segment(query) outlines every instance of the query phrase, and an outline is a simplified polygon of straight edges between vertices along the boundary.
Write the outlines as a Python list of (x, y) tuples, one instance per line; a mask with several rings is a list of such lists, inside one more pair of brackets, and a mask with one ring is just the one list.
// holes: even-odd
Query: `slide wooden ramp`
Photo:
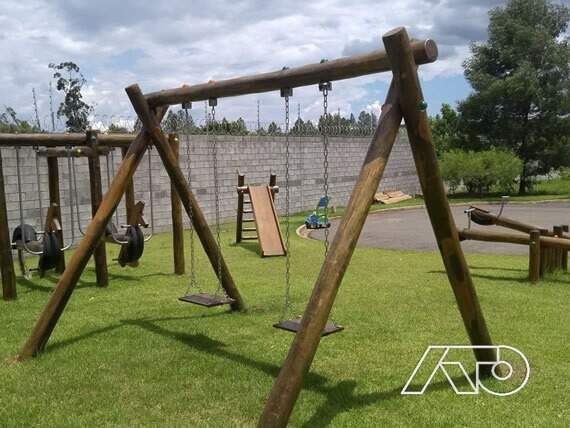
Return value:
[(276, 211), (273, 201), (270, 188), (267, 186), (249, 186), (249, 193), (252, 209), (257, 231), (257, 236), (260, 243), (261, 251), (261, 256), (281, 256), (285, 255), (285, 248), (282, 238)]

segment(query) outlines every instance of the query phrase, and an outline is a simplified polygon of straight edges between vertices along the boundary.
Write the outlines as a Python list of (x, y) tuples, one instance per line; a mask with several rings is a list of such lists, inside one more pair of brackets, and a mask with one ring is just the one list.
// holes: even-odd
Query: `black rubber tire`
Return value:
[(56, 267), (61, 257), (63, 257), (63, 253), (61, 249), (61, 244), (56, 233), (54, 232), (49, 232), (44, 235), (43, 242), (43, 253), (40, 255), (38, 263), (38, 269), (41, 271), (46, 271), (52, 269)]
[[(12, 242), (20, 241), (24, 241), (26, 243), (37, 240), (37, 235), (36, 231), (33, 226), (28, 224), (24, 224), (23, 226), (19, 225), (14, 229), (12, 237)], [(22, 234), (23, 236), (26, 239), (22, 239)]]
[(142, 255), (144, 251), (144, 235), (139, 225), (135, 226), (131, 226), (127, 228), (125, 235), (129, 243), (124, 244), (120, 255), (119, 264), (122, 266), (138, 261)]

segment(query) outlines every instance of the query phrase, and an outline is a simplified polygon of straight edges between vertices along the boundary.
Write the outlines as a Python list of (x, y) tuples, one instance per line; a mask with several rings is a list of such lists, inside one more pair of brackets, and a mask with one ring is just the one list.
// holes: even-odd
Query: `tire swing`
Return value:
[[(290, 138), (289, 96), (292, 97), (292, 88), (282, 88), (281, 95), (285, 101), (285, 193), (285, 203), (286, 207), (285, 224), (285, 247), (286, 251), (285, 266), (285, 284), (284, 303), (279, 322), (272, 324), (275, 328), (295, 333), (299, 330), (302, 318), (299, 316), (295, 318), (288, 318), (289, 313), (293, 310), (290, 293), (291, 289), (290, 274), (291, 263), (290, 240)], [(323, 125), (322, 129), (323, 143), (323, 185), (324, 197), (328, 199), (328, 140), (326, 123), (328, 112), (328, 93), (332, 88), (331, 82), (323, 82), (319, 84), (319, 89), (323, 94)], [(321, 337), (333, 334), (341, 331), (345, 328), (337, 324), (331, 319), (324, 327), (321, 333)], [(325, 229), (324, 254), (326, 256), (328, 249), (328, 229)], [(325, 217), (327, 214), (327, 208), (325, 208)]]
[[(25, 223), (24, 217), (20, 151), (20, 147), (15, 147), (16, 159), (17, 181), (20, 223), (14, 230), (12, 236), (12, 248), (17, 250), (20, 267), (22, 274), (26, 279), (30, 279), (32, 269), (26, 268), (24, 253), (39, 256), (37, 270), (42, 278), (45, 272), (56, 267), (64, 255), (63, 253), (73, 245), (75, 240), (75, 234), (73, 228), (74, 209), (73, 204), (71, 166), (71, 148), (66, 146), (69, 172), (70, 212), (72, 226), (71, 231), (72, 238), (70, 243), (66, 246), (61, 242), (58, 235), (62, 229), (57, 218), (53, 218), (53, 206), (48, 209), (45, 231), (36, 230), (32, 225)], [(39, 207), (39, 223), (43, 222), (43, 206), (41, 196), (41, 181), (38, 148), (35, 147), (35, 164), (37, 188)]]
[[(119, 217), (118, 210), (115, 211), (115, 223), (111, 220), (107, 225), (105, 231), (106, 238), (108, 242), (120, 245), (121, 247), (119, 254), (116, 260), (121, 267), (129, 266), (136, 267), (144, 252), (145, 243), (151, 239), (154, 233), (154, 204), (152, 192), (152, 171), (151, 167), (152, 163), (151, 153), (149, 146), (148, 153), (149, 187), (149, 192), (151, 215), (151, 234), (145, 237), (140, 224), (127, 224), (120, 227), (124, 228), (124, 233), (119, 232), (118, 223), (119, 225)], [(110, 186), (111, 180), (111, 174), (114, 175), (114, 158), (113, 151), (106, 155), (107, 173), (107, 185)], [(141, 226), (148, 227), (146, 223)]]
[[(217, 267), (217, 287), (214, 294), (203, 292), (200, 288), (196, 280), (195, 259), (193, 216), (191, 208), (189, 213), (190, 221), (190, 279), (187, 290), (184, 296), (178, 298), (179, 301), (203, 306), (208, 308), (230, 304), (235, 301), (226, 294), (222, 286), (222, 271), (221, 248), (220, 223), (220, 204), (219, 185), (218, 162), (218, 152), (215, 123), (215, 108), (217, 104), (217, 99), (213, 98), (208, 101), (211, 111), (211, 119), (206, 118), (206, 139), (208, 144), (210, 140), (210, 135), (209, 128), (212, 127), (213, 134), (212, 153), (214, 182), (215, 202), (215, 212), (216, 240), (218, 248)], [(188, 183), (191, 189), (190, 146), (190, 137), (189, 130), (186, 128), (186, 135), (187, 143), (186, 150), (188, 174), (187, 175)], [(188, 124), (188, 108), (191, 108), (190, 104), (182, 104), (185, 111), (187, 122)]]

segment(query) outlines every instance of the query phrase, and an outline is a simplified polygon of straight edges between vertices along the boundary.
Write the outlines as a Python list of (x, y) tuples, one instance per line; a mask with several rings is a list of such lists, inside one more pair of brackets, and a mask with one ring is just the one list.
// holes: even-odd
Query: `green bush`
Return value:
[(441, 160), (442, 177), (449, 187), (451, 192), (455, 192), (461, 185), (465, 186), (467, 192), (481, 194), (495, 190), (500, 192), (509, 193), (513, 190), (522, 167), (522, 161), (512, 153), (495, 149), (479, 152), (455, 150), (443, 153)]
[(570, 180), (570, 167), (562, 167), (560, 171), (560, 178), (563, 180)]

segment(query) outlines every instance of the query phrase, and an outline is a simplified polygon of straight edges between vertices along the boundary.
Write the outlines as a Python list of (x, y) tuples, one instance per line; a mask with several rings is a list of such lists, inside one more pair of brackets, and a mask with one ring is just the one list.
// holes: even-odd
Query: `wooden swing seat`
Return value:
[(182, 296), (178, 300), (183, 302), (190, 303), (206, 307), (212, 307), (224, 305), (233, 303), (235, 300), (226, 296), (218, 296), (210, 294), (204, 293), (200, 293), (198, 294), (194, 294)]
[[(301, 318), (297, 318), (290, 320), (284, 320), (277, 323), (273, 325), (273, 327), (287, 331), (297, 333), (300, 327)], [(321, 333), (321, 337), (327, 336), (344, 330), (344, 327), (329, 321), (326, 324)]]

